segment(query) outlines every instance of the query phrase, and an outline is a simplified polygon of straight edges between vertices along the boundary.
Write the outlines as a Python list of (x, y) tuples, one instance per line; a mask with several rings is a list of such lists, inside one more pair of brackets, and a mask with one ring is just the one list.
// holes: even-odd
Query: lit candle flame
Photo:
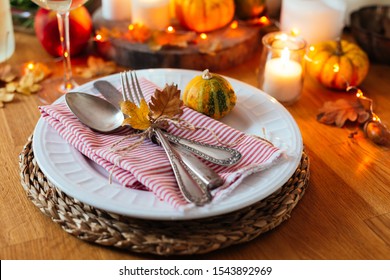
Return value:
[(174, 33), (175, 31), (174, 27), (172, 26), (168, 26), (167, 28), (167, 32), (170, 33)]
[(201, 33), (200, 36), (200, 38), (204, 40), (207, 39), (207, 34), (205, 33)]
[(282, 51), (281, 53), (281, 57), (282, 61), (286, 62), (287, 61), (290, 59), (290, 52), (286, 46)]
[(284, 33), (280, 35), (279, 38), (279, 39), (283, 41), (287, 41), (288, 37), (288, 35)]
[(132, 29), (133, 31), (135, 27), (134, 24), (130, 24), (128, 27), (128, 30), (132, 31)]

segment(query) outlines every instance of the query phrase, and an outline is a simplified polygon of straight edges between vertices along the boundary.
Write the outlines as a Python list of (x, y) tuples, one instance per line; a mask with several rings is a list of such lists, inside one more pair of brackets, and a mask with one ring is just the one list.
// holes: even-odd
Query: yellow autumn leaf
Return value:
[(129, 101), (125, 101), (121, 103), (121, 111), (129, 117), (123, 121), (122, 125), (130, 125), (132, 128), (140, 130), (144, 130), (148, 129), (151, 125), (151, 123), (149, 119), (149, 108), (145, 100), (143, 98), (140, 103), (140, 107), (138, 107), (133, 103)]

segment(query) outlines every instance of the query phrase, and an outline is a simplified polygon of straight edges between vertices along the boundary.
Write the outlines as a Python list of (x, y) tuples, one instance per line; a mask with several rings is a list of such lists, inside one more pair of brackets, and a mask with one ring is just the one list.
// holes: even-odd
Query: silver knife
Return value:
[[(209, 189), (213, 189), (218, 187), (222, 185), (224, 181), (214, 170), (208, 167), (195, 156), (191, 153), (185, 150), (183, 147), (189, 147), (185, 145), (182, 146), (178, 141), (174, 141), (168, 137), (163, 137), (172, 142), (174, 147), (175, 152), (179, 155), (181, 159), (191, 170), (194, 175), (201, 181), (202, 185), (204, 185)], [(122, 98), (119, 92), (113, 85), (106, 81), (96, 81), (93, 86), (111, 103), (115, 106), (119, 106), (119, 105), (122, 100)], [(169, 133), (168, 136), (172, 136)]]
[[(233, 165), (237, 163), (241, 158), (241, 154), (237, 150), (227, 147), (222, 146), (212, 145), (201, 143), (196, 141), (183, 138), (173, 135), (167, 132), (163, 132), (165, 137), (171, 142), (181, 146), (200, 157), (215, 164), (227, 166)], [(100, 80), (93, 83), (94, 87), (111, 103), (115, 106), (119, 108), (122, 100), (122, 96), (118, 89), (109, 82), (105, 80)]]

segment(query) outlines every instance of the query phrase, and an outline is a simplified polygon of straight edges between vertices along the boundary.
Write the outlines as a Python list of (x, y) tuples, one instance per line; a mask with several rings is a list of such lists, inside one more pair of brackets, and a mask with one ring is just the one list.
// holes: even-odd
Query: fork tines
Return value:
[[(132, 70), (127, 71), (121, 72), (120, 77), (121, 81), (122, 89), (123, 100), (129, 100), (139, 106), (141, 99), (145, 98), (143, 95), (139, 82), (136, 72)], [(129, 75), (130, 76), (131, 84), (130, 86)]]

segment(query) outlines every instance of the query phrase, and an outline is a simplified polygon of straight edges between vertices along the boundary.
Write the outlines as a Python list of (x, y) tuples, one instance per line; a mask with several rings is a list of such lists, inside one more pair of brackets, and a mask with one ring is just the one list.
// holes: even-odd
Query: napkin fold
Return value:
[[(105, 134), (94, 131), (82, 124), (74, 115), (64, 101), (56, 104), (39, 107), (42, 118), (46, 121), (69, 143), (86, 156), (101, 166), (119, 181), (125, 187), (150, 191), (160, 199), (180, 210), (196, 207), (185, 200), (178, 187), (170, 163), (162, 147), (153, 143), (149, 139), (145, 139), (141, 145), (125, 154), (120, 154), (113, 151), (110, 147), (132, 131), (130, 128), (124, 127), (113, 133)], [(171, 124), (167, 131), (177, 136), (184, 137), (208, 144), (221, 145), (221, 143), (231, 143), (242, 155), (241, 161), (232, 166), (221, 166), (205, 161), (206, 165), (219, 173), (224, 180), (224, 185), (212, 191), (213, 199), (211, 203), (216, 203), (228, 195), (249, 175), (266, 169), (277, 163), (282, 157), (284, 152), (266, 141), (239, 131), (189, 108), (184, 107), (181, 118), (200, 128), (194, 131), (177, 128)], [(148, 102), (157, 87), (147, 79), (140, 78), (141, 87)], [(129, 138), (118, 145), (118, 148), (127, 146), (138, 140), (134, 138)], [(213, 133), (217, 135), (217, 139)]]

